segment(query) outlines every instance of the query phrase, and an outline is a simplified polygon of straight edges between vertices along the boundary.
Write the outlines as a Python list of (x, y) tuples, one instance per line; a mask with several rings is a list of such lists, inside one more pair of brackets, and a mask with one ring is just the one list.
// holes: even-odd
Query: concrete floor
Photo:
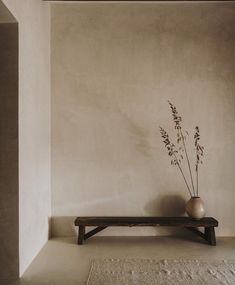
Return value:
[(67, 238), (55, 238), (50, 240), (44, 247), (32, 263), (21, 279), (20, 285), (85, 285), (90, 268), (91, 260), (97, 258), (134, 258), (175, 259), (180, 258), (212, 260), (235, 259), (235, 238), (218, 238), (216, 247), (210, 246), (206, 244), (199, 238), (193, 236), (183, 237), (176, 237), (93, 237), (87, 241), (83, 246), (77, 246), (75, 237)]
[(0, 279), (0, 285), (85, 285), (89, 272), (92, 259), (101, 258), (135, 258), (174, 259), (180, 258), (191, 259), (216, 260), (235, 260), (235, 238), (217, 238), (217, 246), (213, 247), (208, 245), (200, 238), (189, 233), (187, 236), (155, 237), (92, 237), (82, 246), (76, 245), (76, 237), (60, 238), (56, 238), (49, 240), (31, 264), (21, 279), (22, 280), (6, 280)]

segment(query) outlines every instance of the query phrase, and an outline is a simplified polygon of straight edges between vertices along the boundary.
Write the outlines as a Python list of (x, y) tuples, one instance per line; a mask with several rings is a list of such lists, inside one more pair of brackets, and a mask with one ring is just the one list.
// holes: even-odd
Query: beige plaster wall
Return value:
[(13, 280), (19, 276), (19, 253), (18, 230), (18, 170), (18, 26), (16, 21), (7, 8), (0, 2), (0, 284), (8, 284), (7, 279)]
[[(189, 198), (182, 179), (175, 167), (171, 166), (159, 134), (159, 124), (170, 131), (170, 135), (174, 132), (167, 100), (174, 102), (183, 118), (183, 125), (191, 135), (195, 126), (199, 124), (201, 131), (201, 141), (205, 148), (205, 160), (200, 172), (200, 194), (205, 202), (208, 216), (213, 216), (219, 220), (218, 235), (231, 236), (235, 234), (234, 210), (235, 198), (234, 186), (235, 182), (235, 134), (234, 130), (235, 118), (235, 3), (218, 4), (212, 3), (160, 3), (73, 4), (52, 4), (52, 213), (54, 217), (64, 216), (93, 215), (181, 215), (184, 200)], [(154, 229), (141, 229), (111, 229), (103, 234), (155, 234)], [(72, 230), (72, 223), (70, 219), (66, 231)], [(191, 147), (190, 156), (193, 157), (193, 144), (189, 139)]]
[(19, 23), (19, 240), (20, 262), (20, 274), (22, 274), (35, 256), (48, 239), (48, 218), (51, 213), (50, 178), (50, 8), (49, 4), (39, 0), (5, 0), (3, 1), (16, 18)]

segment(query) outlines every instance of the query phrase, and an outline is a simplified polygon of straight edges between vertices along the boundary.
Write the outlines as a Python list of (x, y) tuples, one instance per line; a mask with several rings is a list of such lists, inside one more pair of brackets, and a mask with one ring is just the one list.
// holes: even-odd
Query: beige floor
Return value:
[(93, 237), (87, 241), (83, 246), (77, 246), (75, 238), (56, 238), (49, 241), (44, 247), (25, 273), (22, 278), (20, 284), (27, 285), (77, 285), (86, 284), (87, 277), (90, 269), (91, 260), (95, 258), (149, 258), (162, 259), (193, 258), (209, 260), (235, 259), (235, 238), (218, 238), (216, 247), (210, 246), (206, 244), (199, 238), (192, 236), (186, 237)]

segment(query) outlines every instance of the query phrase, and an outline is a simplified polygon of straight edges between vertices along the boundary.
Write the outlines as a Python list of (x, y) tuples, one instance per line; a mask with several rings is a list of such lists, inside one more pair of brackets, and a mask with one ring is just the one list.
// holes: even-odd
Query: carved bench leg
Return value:
[(85, 231), (85, 226), (79, 226), (78, 240), (78, 244), (82, 245), (84, 241)]
[(205, 234), (206, 240), (211, 244), (209, 245), (215, 246), (216, 244), (215, 230), (214, 227), (206, 227), (205, 230)]

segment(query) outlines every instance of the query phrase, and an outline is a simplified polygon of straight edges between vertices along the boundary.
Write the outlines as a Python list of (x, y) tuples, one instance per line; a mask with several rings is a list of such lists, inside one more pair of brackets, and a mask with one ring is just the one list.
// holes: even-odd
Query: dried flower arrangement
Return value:
[[(186, 137), (189, 135), (187, 131), (183, 131), (181, 126), (182, 118), (179, 114), (175, 106), (169, 101), (168, 102), (172, 113), (174, 125), (176, 132), (176, 145), (171, 141), (167, 132), (161, 127), (160, 128), (161, 137), (163, 138), (163, 142), (168, 152), (168, 154), (171, 158), (171, 164), (177, 166), (183, 178), (186, 185), (188, 191), (191, 197), (198, 197), (199, 193), (198, 187), (199, 185), (199, 181), (198, 177), (199, 171), (199, 164), (202, 164), (202, 158), (204, 154), (204, 147), (199, 144), (200, 138), (199, 126), (195, 127), (194, 139), (195, 151), (196, 156), (195, 159), (196, 186), (194, 185), (194, 181), (190, 162), (187, 150), (186, 143)], [(186, 160), (189, 172), (189, 177), (190, 183), (188, 183), (185, 173), (182, 167), (182, 162), (185, 156)]]

